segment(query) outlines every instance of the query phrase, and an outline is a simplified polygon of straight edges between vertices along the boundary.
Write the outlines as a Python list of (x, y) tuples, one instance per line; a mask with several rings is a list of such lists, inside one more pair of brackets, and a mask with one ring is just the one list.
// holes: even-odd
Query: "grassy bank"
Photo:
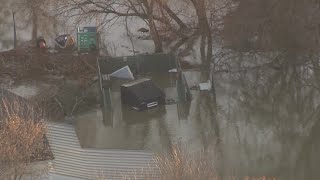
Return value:
[[(156, 168), (158, 171), (157, 175), (151, 174), (152, 170), (147, 168), (145, 169), (136, 170), (134, 173), (123, 174), (123, 180), (137, 180), (135, 179), (152, 180), (156, 179), (165, 180), (275, 180), (278, 178), (265, 176), (257, 177), (253, 177), (247, 176), (241, 177), (233, 175), (223, 175), (219, 174), (215, 165), (215, 155), (214, 151), (204, 151), (193, 153), (188, 152), (183, 148), (177, 146), (172, 149), (170, 155), (166, 154), (159, 154), (155, 156), (154, 160)], [(97, 180), (107, 180), (108, 176), (102, 172), (97, 176)]]

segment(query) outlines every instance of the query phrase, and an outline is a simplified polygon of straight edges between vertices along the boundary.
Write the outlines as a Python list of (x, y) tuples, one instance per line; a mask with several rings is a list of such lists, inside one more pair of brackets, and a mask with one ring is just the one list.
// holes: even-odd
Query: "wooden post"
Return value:
[[(106, 80), (104, 80), (102, 76), (100, 67), (99, 58), (97, 58), (97, 67), (99, 83), (100, 87), (101, 97), (103, 102), (102, 103), (102, 111), (103, 121), (106, 126), (113, 126), (113, 115), (112, 100), (112, 96), (110, 78), (108, 74)], [(107, 82), (106, 87), (105, 86), (105, 82)]]

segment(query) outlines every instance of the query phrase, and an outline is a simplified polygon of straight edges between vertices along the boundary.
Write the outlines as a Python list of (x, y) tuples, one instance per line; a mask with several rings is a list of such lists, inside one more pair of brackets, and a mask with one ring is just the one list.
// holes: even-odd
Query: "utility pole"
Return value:
[(12, 12), (13, 18), (14, 32), (14, 48), (16, 48), (17, 44), (16, 30), (15, 17), (15, 12)]

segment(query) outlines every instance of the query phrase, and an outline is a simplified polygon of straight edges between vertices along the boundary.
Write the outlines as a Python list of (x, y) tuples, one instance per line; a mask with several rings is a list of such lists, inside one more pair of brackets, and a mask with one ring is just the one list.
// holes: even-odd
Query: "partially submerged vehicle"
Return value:
[(155, 107), (159, 105), (164, 105), (165, 103), (165, 94), (160, 88), (155, 85), (151, 79), (143, 78), (128, 83), (122, 84), (120, 88), (121, 93), (121, 97), (122, 103), (129, 106), (138, 111), (139, 111)]
[(75, 41), (73, 37), (71, 36), (73, 35), (67, 34), (62, 34), (64, 35), (59, 35), (59, 36), (55, 38), (55, 48), (58, 49), (71, 49), (71, 50), (75, 49)]

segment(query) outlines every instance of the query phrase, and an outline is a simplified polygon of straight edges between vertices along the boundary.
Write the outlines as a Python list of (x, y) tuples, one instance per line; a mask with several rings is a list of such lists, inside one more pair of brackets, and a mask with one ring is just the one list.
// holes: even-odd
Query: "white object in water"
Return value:
[(209, 80), (205, 83), (200, 83), (199, 85), (199, 89), (202, 91), (210, 91), (212, 86), (211, 83), (211, 81)]
[(174, 73), (178, 72), (176, 68), (169, 70), (169, 73)]
[(110, 77), (114, 77), (122, 79), (127, 79), (134, 80), (134, 77), (129, 67), (130, 66), (126, 66), (122, 68), (117, 70), (117, 71), (114, 72), (109, 75)]

